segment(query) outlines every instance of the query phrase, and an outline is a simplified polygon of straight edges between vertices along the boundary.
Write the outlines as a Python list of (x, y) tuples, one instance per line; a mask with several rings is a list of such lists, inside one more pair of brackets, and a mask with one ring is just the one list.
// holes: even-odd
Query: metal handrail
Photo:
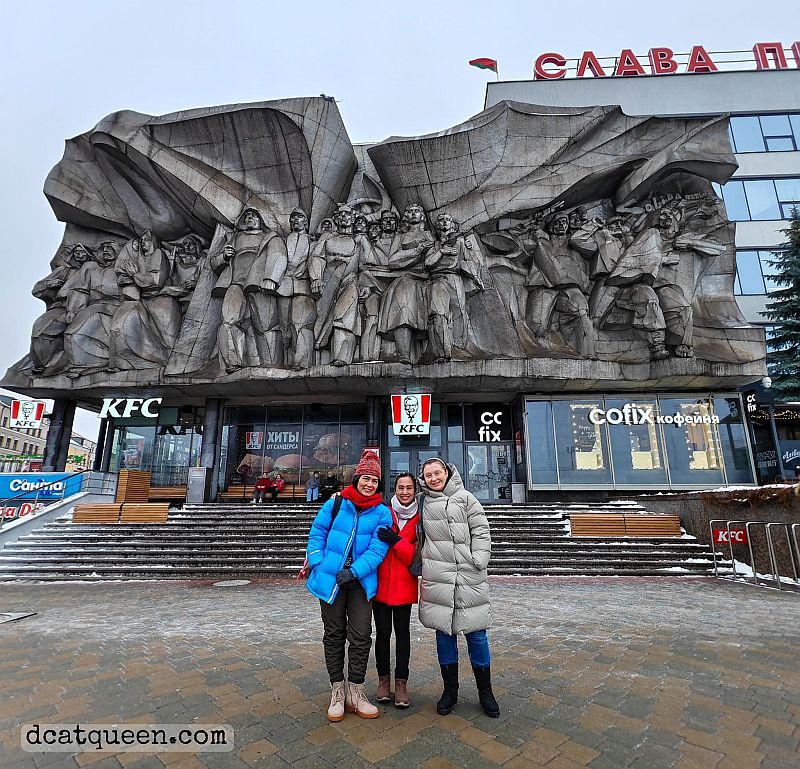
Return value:
[[(733, 553), (733, 540), (731, 536), (731, 527), (736, 526), (738, 530), (744, 525), (747, 536), (747, 542), (750, 559), (751, 577), (753, 585), (765, 585), (767, 581), (776, 583), (778, 589), (784, 588), (781, 578), (773, 534), (773, 529), (783, 529), (789, 552), (789, 557), (795, 585), (800, 587), (800, 548), (798, 544), (798, 530), (800, 524), (794, 523), (714, 519), (709, 522), (711, 535), (712, 553), (715, 578), (748, 582), (748, 574), (741, 573), (742, 580), (736, 568), (736, 560)], [(771, 579), (766, 579), (759, 576), (752, 544), (751, 530), (759, 526), (764, 526)], [(717, 560), (716, 545), (713, 532), (715, 524), (724, 524), (726, 528), (732, 573), (731, 577), (720, 574)]]

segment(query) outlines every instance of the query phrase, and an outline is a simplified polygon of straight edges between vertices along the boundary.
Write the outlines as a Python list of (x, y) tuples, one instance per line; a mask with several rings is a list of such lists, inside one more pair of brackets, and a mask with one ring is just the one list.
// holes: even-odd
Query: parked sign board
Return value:
[(713, 529), (713, 538), (714, 544), (729, 544), (729, 542), (733, 544), (748, 544), (748, 538), (746, 529), (730, 529), (730, 540), (728, 530), (726, 529)]

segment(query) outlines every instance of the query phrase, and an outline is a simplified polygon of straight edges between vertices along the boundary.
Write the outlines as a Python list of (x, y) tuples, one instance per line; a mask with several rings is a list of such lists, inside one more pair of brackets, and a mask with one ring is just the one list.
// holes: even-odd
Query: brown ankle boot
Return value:
[(411, 702), (407, 688), (407, 679), (395, 679), (395, 692), (394, 703), (396, 708), (406, 708), (410, 706)]
[(379, 702), (387, 702), (391, 701), (391, 676), (378, 676), (378, 686), (376, 692), (376, 700)]

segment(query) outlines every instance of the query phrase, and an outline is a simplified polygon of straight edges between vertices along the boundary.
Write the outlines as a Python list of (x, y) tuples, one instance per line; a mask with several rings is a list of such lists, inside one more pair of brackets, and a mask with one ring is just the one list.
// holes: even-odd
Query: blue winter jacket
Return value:
[(311, 527), (306, 555), (312, 570), (307, 582), (308, 591), (327, 603), (333, 603), (339, 589), (335, 580), (337, 572), (343, 568), (352, 543), (353, 559), (349, 569), (362, 585), (369, 601), (377, 593), (377, 570), (388, 551), (388, 544), (381, 541), (376, 534), (379, 527), (393, 525), (390, 509), (382, 503), (359, 513), (352, 502), (344, 498), (331, 528), (331, 519), (335, 498), (331, 498), (322, 506)]

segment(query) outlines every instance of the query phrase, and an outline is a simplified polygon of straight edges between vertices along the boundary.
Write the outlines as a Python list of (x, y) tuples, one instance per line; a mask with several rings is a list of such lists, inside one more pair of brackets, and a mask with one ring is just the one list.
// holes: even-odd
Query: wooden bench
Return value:
[[(232, 502), (240, 501), (249, 503), (253, 499), (254, 485), (248, 485), (244, 486), (230, 486), (227, 491), (220, 492), (219, 497), (221, 501)], [(305, 486), (299, 484), (287, 483), (282, 491), (277, 496), (277, 502), (284, 501), (306, 501), (306, 493)]]
[(121, 518), (120, 523), (167, 523), (169, 503), (127, 503), (122, 505)]
[(625, 536), (625, 516), (621, 513), (571, 513), (570, 517), (571, 535), (575, 537), (614, 537)]
[(673, 514), (637, 513), (574, 513), (570, 514), (571, 537), (681, 537), (679, 516)]
[(79, 524), (157, 523), (167, 523), (169, 503), (96, 503), (90, 504), (76, 505), (73, 511), (72, 523)]
[(101, 524), (118, 523), (122, 506), (120, 503), (96, 503), (92, 504), (80, 504), (75, 506), (72, 517), (72, 523), (77, 524)]
[(115, 502), (127, 502), (148, 503), (151, 476), (150, 472), (133, 470), (121, 470), (119, 475)]
[(176, 486), (153, 487), (151, 486), (148, 492), (148, 501), (159, 500), (186, 500), (186, 485), (174, 485)]

